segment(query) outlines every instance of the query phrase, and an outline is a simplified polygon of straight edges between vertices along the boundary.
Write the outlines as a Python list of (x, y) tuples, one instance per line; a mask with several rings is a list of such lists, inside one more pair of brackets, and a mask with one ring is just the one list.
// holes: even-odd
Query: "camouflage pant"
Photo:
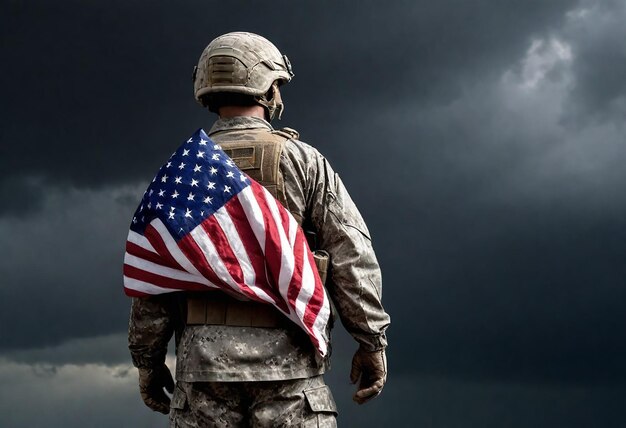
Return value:
[(330, 389), (325, 385), (322, 375), (310, 378), (279, 381), (249, 382), (178, 382), (171, 402), (170, 421), (170, 428), (243, 427), (336, 427), (336, 407)]

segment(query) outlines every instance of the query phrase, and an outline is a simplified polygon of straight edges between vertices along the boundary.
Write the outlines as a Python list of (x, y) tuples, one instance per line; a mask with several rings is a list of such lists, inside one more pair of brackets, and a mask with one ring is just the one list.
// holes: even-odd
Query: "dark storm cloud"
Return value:
[[(208, 125), (210, 119), (191, 99), (190, 71), (207, 42), (217, 34), (236, 29), (248, 29), (265, 34), (292, 57), (298, 78), (287, 90), (289, 118), (303, 123), (308, 135), (317, 140), (329, 140), (329, 134), (310, 124), (338, 115), (351, 122), (350, 113), (342, 110), (352, 100), (364, 103), (377, 98), (376, 113), (398, 98), (430, 99), (434, 102), (447, 102), (457, 94), (462, 80), (508, 62), (522, 49), (529, 34), (559, 20), (565, 8), (573, 2), (533, 2), (534, 8), (525, 3), (430, 3), (399, 2), (380, 8), (378, 2), (343, 3), (327, 9), (310, 4), (291, 9), (279, 4), (255, 6), (247, 2), (201, 2), (184, 4), (127, 2), (100, 2), (28, 3), (13, 1), (6, 3), (3, 26), (5, 68), (2, 74), (2, 109), (6, 123), (2, 131), (5, 152), (0, 161), (2, 175), (42, 173), (54, 181), (90, 187), (147, 176), (160, 162), (159, 153), (167, 152), (199, 125)], [(37, 147), (25, 154), (24, 142)], [(206, 24), (198, 25), (198, 16), (207, 16)]]
[[(621, 427), (626, 416), (624, 409), (624, 387), (584, 386), (537, 384), (531, 385), (512, 382), (492, 382), (470, 381), (432, 376), (411, 375), (403, 377), (391, 376), (387, 384), (394, 389), (385, 390), (386, 399), (370, 403), (373, 411), (369, 414), (355, 404), (346, 402), (339, 408), (349, 412), (338, 419), (340, 423), (352, 426), (429, 427), (464, 428), (500, 428), (557, 427), (580, 428), (595, 426), (616, 428)], [(333, 385), (337, 395), (345, 395), (349, 391), (345, 385)], [(405, 404), (409, 399), (412, 403), (410, 407)]]
[(626, 81), (623, 77), (626, 73), (626, 51), (624, 47), (624, 35), (623, 20), (626, 15), (626, 2), (613, 0), (602, 2), (583, 2), (580, 9), (568, 17), (568, 24), (564, 30), (565, 35), (574, 42), (576, 56), (574, 60), (576, 85), (571, 98), (572, 125), (576, 125), (575, 121), (598, 121), (614, 119), (621, 123), (626, 112)]
[[(0, 204), (0, 228), (6, 252), (1, 262), (0, 323), (19, 326), (3, 331), (2, 348), (23, 361), (48, 361), (48, 354), (20, 354), (14, 349), (53, 346), (69, 339), (124, 332), (129, 301), (121, 294), (121, 257), (128, 220), (147, 181), (171, 150), (198, 126), (209, 126), (212, 118), (193, 103), (189, 72), (203, 48), (216, 34), (241, 29), (263, 33), (291, 57), (297, 77), (283, 89), (287, 107), (284, 124), (300, 129), (304, 140), (321, 149), (339, 171), (368, 222), (383, 269), (385, 302), (392, 316), (390, 359), (392, 370), (410, 380), (389, 385), (389, 393), (405, 412), (408, 400), (426, 400), (431, 383), (414, 399), (409, 388), (417, 373), (442, 373), (470, 379), (496, 378), (580, 382), (625, 382), (626, 334), (621, 307), (625, 297), (623, 253), (625, 225), (623, 125), (624, 75), (624, 8), (619, 2), (397, 2), (381, 7), (379, 2), (298, 5), (292, 10), (277, 4), (256, 8), (248, 2), (187, 2), (183, 4), (126, 2), (27, 3), (12, 1), (3, 5), (2, 48), (6, 66), (2, 69), (0, 197), (15, 204)], [(349, 361), (348, 338), (339, 335), (337, 359)], [(579, 405), (588, 392), (572, 392), (562, 409)], [(442, 412), (429, 423), (434, 426), (486, 426), (446, 422)], [(532, 400), (534, 388), (518, 394), (504, 392), (512, 400)], [(454, 396), (457, 386), (447, 385), (438, 399)], [(87, 351), (77, 351), (76, 362), (93, 362)], [(64, 363), (69, 348), (51, 348)], [(475, 420), (489, 419), (476, 407)], [(119, 356), (106, 354), (102, 359), (116, 362)], [(483, 394), (483, 404), (494, 398), (491, 392)], [(557, 394), (547, 393), (540, 400), (552, 400)], [(469, 409), (458, 406), (459, 418)], [(465, 390), (470, 397), (480, 388)]]
[(0, 388), (0, 410), (2, 414), (2, 423), (4, 427), (28, 427), (32, 426), (67, 427), (155, 427), (167, 425), (167, 419), (143, 406), (136, 387), (136, 372), (129, 365), (107, 366), (99, 364), (54, 366), (43, 364), (28, 365), (0, 359), (0, 382), (11, 387)]
[(8, 216), (19, 217), (40, 211), (44, 205), (44, 198), (33, 198), (32, 195), (40, 193), (46, 187), (43, 179), (31, 176), (27, 177), (16, 175), (9, 175), (0, 181), (0, 200), (5, 201), (0, 208), (0, 216)]
[[(405, 167), (377, 159), (376, 170), (392, 172), (398, 182), (416, 182), (415, 198), (404, 201), (402, 191), (388, 191), (383, 177), (372, 181), (368, 189), (359, 189), (364, 196), (383, 194), (382, 207), (402, 201), (400, 212), (393, 220), (408, 226), (400, 230), (388, 230), (382, 223), (369, 225), (380, 232), (375, 242), (387, 250), (380, 255), (385, 271), (387, 302), (396, 315), (391, 333), (408, 334), (396, 329), (411, 325), (414, 330), (412, 335), (420, 350), (412, 369), (453, 371), (462, 376), (484, 374), (529, 380), (535, 378), (623, 382), (624, 331), (619, 304), (626, 297), (623, 285), (624, 269), (620, 253), (625, 234), (623, 187), (626, 175), (621, 167), (624, 161), (623, 133), (610, 127), (582, 132), (563, 128), (559, 124), (568, 86), (567, 77), (553, 83), (547, 78), (532, 90), (505, 73), (505, 78), (468, 88), (464, 96), (442, 109), (420, 110), (418, 145), (436, 142), (440, 147), (419, 150), (419, 157), (401, 157), (402, 131), (394, 132), (390, 143)], [(416, 344), (400, 340), (398, 355), (411, 354)], [(402, 291), (415, 293), (413, 300), (401, 299), (400, 290), (388, 284), (401, 284)], [(415, 266), (411, 276), (406, 276), (406, 266)]]
[(0, 350), (38, 347), (57, 344), (68, 339), (123, 331), (127, 323), (128, 299), (123, 295), (121, 281), (121, 266), (129, 218), (135, 208), (135, 203), (127, 201), (142, 192), (138, 186), (95, 191), (70, 189), (64, 191), (40, 189), (36, 196), (42, 200), (43, 210), (29, 215), (15, 215), (0, 217), (0, 233), (3, 245), (3, 256), (0, 260), (0, 274), (2, 278), (0, 290), (0, 324), (4, 326)]
[(127, 334), (122, 333), (103, 336), (97, 336), (80, 339), (72, 339), (55, 346), (48, 346), (26, 349), (19, 349), (2, 353), (4, 358), (15, 363), (34, 364), (55, 367), (70, 364), (83, 365), (87, 364), (128, 365)]

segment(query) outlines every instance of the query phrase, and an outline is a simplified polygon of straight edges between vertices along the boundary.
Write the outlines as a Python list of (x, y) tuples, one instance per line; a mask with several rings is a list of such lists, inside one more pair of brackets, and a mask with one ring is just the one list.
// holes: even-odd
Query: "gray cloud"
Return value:
[(0, 182), (0, 199), (6, 202), (0, 206), (0, 216), (8, 216), (16, 218), (23, 217), (42, 210), (44, 205), (44, 197), (33, 197), (33, 195), (40, 195), (45, 192), (45, 180), (39, 177), (33, 176), (24, 177), (24, 176), (15, 175), (6, 178)]
[(136, 204), (142, 192), (137, 185), (97, 190), (57, 189), (38, 188), (37, 195), (44, 207), (42, 211), (28, 216), (0, 216), (0, 234), (3, 238), (4, 256), (0, 261), (0, 272), (2, 279), (0, 290), (0, 322), (5, 328), (0, 348), (28, 347), (54, 344), (67, 338), (110, 333), (124, 329), (127, 323), (129, 301), (122, 292), (121, 268), (128, 225)]
[(53, 366), (72, 364), (84, 365), (89, 364), (124, 365), (129, 363), (129, 353), (127, 349), (127, 333), (118, 333), (104, 336), (97, 336), (79, 339), (71, 339), (60, 343), (56, 345), (32, 348), (7, 350), (1, 355), (6, 359), (18, 363), (23, 363), (32, 365)]
[(562, 31), (563, 35), (571, 41), (575, 49), (574, 67), (575, 71), (575, 86), (572, 91), (569, 108), (571, 116), (569, 120), (571, 126), (579, 127), (579, 121), (584, 125), (608, 120), (615, 121), (614, 125), (623, 126), (623, 119), (626, 112), (626, 83), (623, 78), (626, 72), (626, 53), (623, 48), (623, 41), (626, 36), (626, 30), (622, 24), (626, 15), (626, 4), (622, 1), (584, 1), (579, 8), (569, 13)]
[[(467, 83), (457, 98), (446, 104), (425, 106), (418, 101), (404, 102), (369, 126), (380, 143), (375, 147), (363, 147), (360, 155), (344, 153), (336, 164), (348, 169), (345, 178), (370, 223), (383, 265), (387, 287), (385, 297), (395, 321), (391, 334), (397, 333), (404, 353), (410, 353), (415, 345), (407, 336), (421, 344), (420, 363), (432, 369), (485, 375), (615, 381), (623, 381), (622, 348), (626, 333), (615, 326), (620, 312), (615, 303), (623, 300), (622, 278), (625, 271), (619, 259), (621, 241), (624, 236), (624, 200), (621, 196), (624, 181), (623, 120), (572, 127), (566, 120), (570, 112), (571, 97), (576, 93), (578, 63), (576, 39), (569, 36), (570, 18), (580, 12), (576, 9), (565, 14), (563, 24), (529, 38), (515, 60), (481, 80)], [(361, 169), (350, 171), (350, 164), (367, 165), (365, 178)], [(380, 212), (380, 206), (395, 207), (392, 214)], [(389, 228), (389, 221), (404, 227)], [(416, 295), (407, 300), (407, 289)], [(402, 329), (410, 324), (412, 332)], [(407, 266), (414, 267), (408, 276)]]
[(84, 365), (68, 364), (59, 366), (36, 364), (32, 365), (7, 361), (0, 358), (0, 383), (11, 386), (0, 388), (0, 410), (3, 416), (3, 426), (12, 428), (37, 426), (92, 427), (167, 427), (167, 419), (154, 413), (142, 404), (137, 388), (135, 370), (128, 365), (107, 366), (100, 364), (90, 364)]

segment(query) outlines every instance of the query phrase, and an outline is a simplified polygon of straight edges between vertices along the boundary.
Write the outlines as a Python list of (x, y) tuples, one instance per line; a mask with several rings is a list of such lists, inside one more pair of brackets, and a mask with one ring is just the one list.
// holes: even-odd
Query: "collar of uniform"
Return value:
[(225, 130), (242, 129), (251, 129), (264, 128), (270, 130), (274, 130), (270, 123), (263, 119), (258, 117), (248, 116), (236, 116), (238, 117), (224, 118), (220, 118), (214, 123), (209, 132), (209, 135)]

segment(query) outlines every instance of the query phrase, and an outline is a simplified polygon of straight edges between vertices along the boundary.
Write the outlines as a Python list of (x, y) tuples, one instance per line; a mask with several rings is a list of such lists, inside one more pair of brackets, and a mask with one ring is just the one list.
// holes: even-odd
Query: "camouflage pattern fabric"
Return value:
[(282, 381), (262, 382), (178, 382), (171, 403), (170, 428), (244, 427), (336, 427), (336, 406), (330, 390), (324, 383), (322, 376), (311, 377), (313, 378)]
[(149, 369), (160, 366), (165, 363), (168, 344), (174, 333), (175, 326), (181, 322), (181, 317), (178, 311), (176, 295), (158, 295), (141, 298), (132, 298), (128, 336), (129, 348), (134, 366), (138, 368), (145, 368)]
[(307, 335), (294, 324), (286, 328), (243, 327), (220, 325), (191, 325), (186, 328), (178, 348), (176, 375), (177, 380), (189, 382), (204, 381), (264, 381), (310, 377), (324, 372), (327, 367), (327, 360), (320, 359)]
[[(326, 288), (344, 326), (365, 351), (381, 350), (387, 345), (385, 331), (391, 320), (381, 304), (381, 274), (371, 243), (369, 232), (361, 216), (340, 179), (323, 156), (315, 148), (295, 139), (288, 139), (282, 152), (279, 167), (284, 183), (287, 209), (296, 217), (310, 223), (317, 233), (318, 247), (330, 253), (330, 268)], [(150, 298), (133, 299), (129, 330), (129, 346), (134, 362), (138, 367), (160, 364), (164, 361), (167, 344), (175, 331), (184, 328), (177, 350), (177, 380), (191, 382), (274, 381), (314, 376), (323, 373), (327, 367), (327, 361), (319, 361), (309, 341), (299, 329), (219, 326), (207, 325), (181, 326), (180, 305), (171, 302), (177, 298), (173, 295)], [(242, 133), (261, 136), (273, 131), (271, 125), (263, 119), (252, 117), (238, 117), (217, 120), (209, 134), (218, 144), (240, 137)]]

